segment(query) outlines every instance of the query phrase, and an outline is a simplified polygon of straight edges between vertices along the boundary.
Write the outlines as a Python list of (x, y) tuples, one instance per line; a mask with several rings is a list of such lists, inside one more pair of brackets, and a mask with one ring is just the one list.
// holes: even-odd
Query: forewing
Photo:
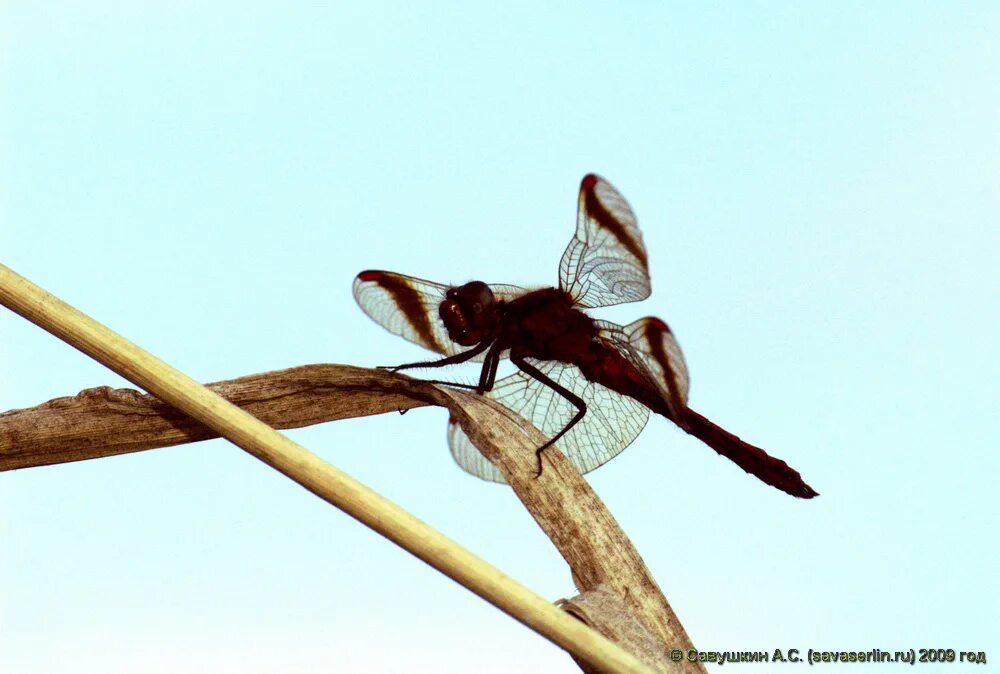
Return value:
[(669, 407), (675, 420), (683, 418), (682, 414), (687, 405), (689, 386), (688, 369), (678, 342), (667, 324), (657, 317), (645, 317), (623, 327), (604, 321), (596, 321), (601, 338), (613, 346), (635, 366), (658, 391)]
[[(353, 292), (358, 305), (370, 318), (389, 331), (419, 345), (443, 355), (452, 355), (469, 349), (452, 341), (438, 313), (440, 304), (450, 286), (387, 271), (369, 270), (359, 273), (354, 282)], [(498, 300), (509, 300), (526, 291), (511, 285), (489, 285)], [(485, 355), (480, 355), (472, 360), (481, 361)]]
[(567, 247), (560, 262), (560, 287), (571, 295), (578, 305), (585, 307), (598, 307), (643, 300), (650, 295), (651, 287), (648, 271), (647, 255), (634, 213), (625, 199), (608, 181), (589, 173), (582, 181), (579, 194), (577, 228), (575, 235)]
[[(620, 395), (601, 385), (588, 381), (576, 367), (553, 361), (542, 361), (530, 358), (529, 362), (550, 378), (581, 397), (588, 407), (584, 418), (556, 443), (582, 474), (591, 471), (614, 457), (630, 444), (643, 428), (649, 416), (649, 409), (633, 399)], [(497, 382), (486, 396), (504, 405), (528, 420), (549, 439), (560, 432), (576, 413), (576, 408), (563, 397), (541, 382), (521, 371)], [(482, 455), (457, 423), (449, 422), (449, 445), (456, 462), (466, 471), (483, 479), (503, 483), (507, 482), (500, 471)]]

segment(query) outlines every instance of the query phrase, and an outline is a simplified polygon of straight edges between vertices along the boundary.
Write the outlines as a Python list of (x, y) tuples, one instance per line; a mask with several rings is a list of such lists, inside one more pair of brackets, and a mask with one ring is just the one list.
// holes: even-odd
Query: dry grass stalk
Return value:
[[(395, 506), (238, 408), (0, 265), (0, 301), (184, 412), (179, 415), (164, 404), (139, 394), (100, 389), (0, 416), (0, 468), (24, 467), (120, 453), (209, 437), (208, 429), (184, 417), (194, 417), (331, 503), (336, 505), (557, 643), (598, 671), (646, 671), (641, 662), (560, 612), (550, 613), (551, 605)], [(215, 384), (216, 392), (230, 395), (279, 427), (301, 426), (320, 421), (430, 404), (446, 405), (473, 441), (504, 473), (512, 487), (566, 559), (582, 593), (602, 586), (620, 597), (632, 615), (654, 637), (655, 647), (690, 649), (691, 643), (635, 550), (595, 494), (568, 461), (558, 452), (546, 452), (545, 471), (536, 480), (533, 448), (545, 441), (535, 429), (524, 432), (521, 420), (482, 397), (438, 387), (390, 373), (343, 366), (310, 366)], [(655, 662), (660, 671), (705, 671), (696, 663)], [(142, 425), (139, 436), (124, 429)]]

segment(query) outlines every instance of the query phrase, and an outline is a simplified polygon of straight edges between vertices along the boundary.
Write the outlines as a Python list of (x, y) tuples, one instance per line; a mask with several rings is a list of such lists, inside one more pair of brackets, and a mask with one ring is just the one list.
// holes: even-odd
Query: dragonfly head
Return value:
[(462, 346), (474, 346), (493, 334), (498, 318), (498, 303), (493, 293), (487, 284), (479, 281), (473, 281), (447, 290), (446, 297), (439, 307), (439, 315), (446, 327), (452, 340)]

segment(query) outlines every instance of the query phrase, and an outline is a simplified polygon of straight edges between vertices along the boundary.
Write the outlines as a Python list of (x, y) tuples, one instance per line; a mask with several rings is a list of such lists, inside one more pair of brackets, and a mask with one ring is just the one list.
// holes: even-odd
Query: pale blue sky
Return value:
[[(516, 3), (500, 7), (230, 3), (5, 3), (0, 6), (0, 260), (198, 379), (209, 381), (312, 362), (392, 365), (426, 355), (372, 323), (354, 305), (349, 286), (357, 271), (374, 266), (439, 280), (551, 284), (573, 227), (577, 183), (588, 170), (607, 176), (634, 205), (649, 251), (654, 292), (647, 302), (597, 312), (622, 323), (652, 313), (671, 322), (692, 374), (691, 407), (793, 464), (822, 495), (806, 503), (767, 488), (658, 417), (621, 457), (592, 474), (591, 482), (636, 544), (697, 645), (705, 650), (973, 648), (1000, 659), (997, 522), (1000, 247), (1000, 11), (994, 3), (634, 3)], [(578, 671), (563, 652), (225, 442), (215, 441), (117, 458), (0, 474), (0, 670), (15, 672), (439, 672)], [(445, 443), (446, 412), (424, 410), (292, 431), (296, 439), (553, 600), (575, 593), (566, 566), (506, 488), (470, 479), (453, 464)], [(0, 411), (123, 380), (5, 310), (0, 310)]]

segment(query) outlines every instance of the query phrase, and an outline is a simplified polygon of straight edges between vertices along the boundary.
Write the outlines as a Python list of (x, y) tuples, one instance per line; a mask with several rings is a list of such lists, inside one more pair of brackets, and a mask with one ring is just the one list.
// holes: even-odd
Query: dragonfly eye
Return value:
[(449, 298), (454, 300), (464, 311), (468, 319), (477, 322), (490, 315), (496, 304), (496, 299), (488, 285), (479, 281), (472, 281), (460, 287), (449, 290)]

